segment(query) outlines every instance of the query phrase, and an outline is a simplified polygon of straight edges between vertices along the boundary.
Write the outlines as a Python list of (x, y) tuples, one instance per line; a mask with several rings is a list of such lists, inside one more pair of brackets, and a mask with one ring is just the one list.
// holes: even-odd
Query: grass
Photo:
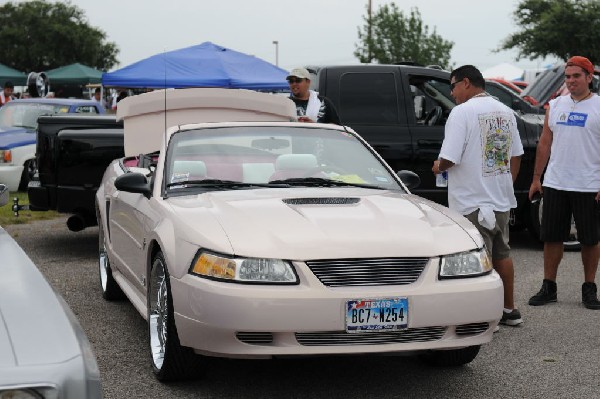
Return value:
[(9, 197), (10, 199), (6, 205), (0, 208), (0, 226), (5, 226), (13, 224), (26, 224), (35, 221), (52, 219), (61, 215), (55, 211), (35, 211), (23, 210), (19, 212), (19, 216), (15, 217), (12, 210), (13, 198), (18, 197), (20, 206), (21, 205), (29, 203), (27, 193), (25, 192), (11, 192)]

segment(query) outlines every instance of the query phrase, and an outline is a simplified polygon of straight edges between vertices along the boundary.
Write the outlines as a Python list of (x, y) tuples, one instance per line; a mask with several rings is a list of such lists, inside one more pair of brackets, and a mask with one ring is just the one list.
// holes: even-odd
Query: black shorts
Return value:
[(596, 192), (578, 192), (558, 190), (544, 186), (542, 223), (540, 232), (541, 240), (545, 242), (563, 242), (569, 240), (571, 225), (571, 217), (574, 218), (578, 239), (582, 245), (595, 245), (599, 242), (598, 225), (598, 204), (595, 200)]

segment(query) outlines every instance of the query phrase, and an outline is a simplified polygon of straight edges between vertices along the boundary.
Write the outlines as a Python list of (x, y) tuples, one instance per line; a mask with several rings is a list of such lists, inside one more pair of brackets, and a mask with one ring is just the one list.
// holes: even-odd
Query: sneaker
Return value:
[(557, 286), (555, 282), (544, 278), (542, 286), (539, 292), (535, 295), (531, 297), (529, 301), (529, 305), (534, 306), (540, 306), (545, 305), (549, 303), (557, 301)]
[(493, 331), (493, 333), (499, 332), (500, 330), (499, 324), (498, 326), (497, 324)]
[(595, 283), (585, 282), (582, 286), (582, 301), (585, 307), (589, 309), (593, 309), (596, 310), (600, 309), (600, 302), (597, 297), (597, 287)]
[(509, 313), (503, 311), (502, 317), (499, 323), (504, 325), (513, 326), (517, 326), (523, 323), (523, 320), (520, 313), (518, 309), (514, 309)]

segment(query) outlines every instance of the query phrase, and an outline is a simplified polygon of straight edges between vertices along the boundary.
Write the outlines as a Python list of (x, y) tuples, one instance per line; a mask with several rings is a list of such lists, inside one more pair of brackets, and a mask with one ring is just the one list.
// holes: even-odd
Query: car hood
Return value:
[[(482, 246), (481, 238), (473, 225), (461, 216), (444, 207), (416, 196), (389, 191), (345, 187), (341, 188), (303, 188), (230, 191), (205, 193), (198, 196), (171, 198), (170, 203), (179, 223), (186, 226), (180, 230), (188, 237), (181, 237), (202, 247), (206, 247), (206, 242), (198, 242), (192, 238), (206, 235), (207, 220), (215, 220), (221, 227), (234, 255), (291, 259), (314, 259), (364, 257), (434, 256), (469, 250)], [(212, 234), (213, 240), (220, 235)]]
[(0, 252), (1, 256), (0, 271), (0, 370), (4, 367), (46, 365), (64, 362), (78, 355), (80, 351), (74, 331), (57, 296), (36, 267), (6, 231), (0, 228)]
[(25, 128), (19, 127), (12, 127), (0, 126), (0, 148), (5, 149), (9, 149), (15, 147), (32, 144), (36, 144), (36, 135), (34, 130), (29, 130)]

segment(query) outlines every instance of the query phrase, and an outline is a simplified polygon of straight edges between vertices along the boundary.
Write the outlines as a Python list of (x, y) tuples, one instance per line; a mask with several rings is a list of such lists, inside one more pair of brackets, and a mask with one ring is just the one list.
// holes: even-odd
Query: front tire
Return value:
[(174, 313), (168, 269), (162, 252), (158, 252), (155, 256), (152, 265), (152, 269), (149, 274), (148, 295), (148, 329), (153, 371), (157, 379), (164, 382), (188, 379), (199, 375), (201, 363), (200, 356), (194, 354), (190, 348), (181, 347), (174, 319)]
[(433, 350), (421, 355), (421, 359), (428, 365), (442, 367), (455, 367), (462, 366), (469, 363), (475, 359), (478, 354), (480, 349), (480, 345), (472, 346), (459, 349), (445, 350)]

